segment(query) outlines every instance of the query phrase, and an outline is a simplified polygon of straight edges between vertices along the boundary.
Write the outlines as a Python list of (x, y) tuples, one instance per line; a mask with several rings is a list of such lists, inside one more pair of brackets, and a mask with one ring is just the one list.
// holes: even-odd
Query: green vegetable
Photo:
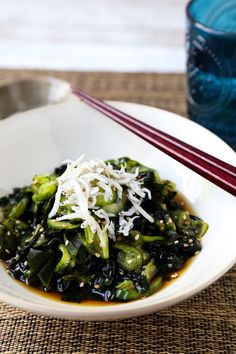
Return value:
[(207, 223), (200, 221), (201, 225), (200, 230), (198, 236), (199, 238), (203, 237), (206, 233), (209, 227), (209, 225)]
[(145, 236), (144, 234), (143, 239), (143, 241), (148, 243), (151, 242), (158, 241), (162, 241), (166, 239), (162, 236)]
[(33, 245), (34, 248), (37, 248), (47, 244), (49, 242), (49, 238), (46, 237), (45, 234), (41, 233), (43, 234), (40, 234), (40, 235), (36, 241)]
[(102, 230), (103, 238), (105, 245), (106, 246), (102, 247), (100, 238), (99, 237), (97, 233), (93, 233), (90, 227), (89, 226), (84, 229), (84, 233), (80, 233), (80, 238), (82, 242), (86, 248), (89, 253), (97, 257), (97, 258), (108, 259), (109, 257), (109, 244), (108, 235), (106, 230)]
[(157, 272), (157, 268), (154, 260), (153, 258), (145, 267), (143, 273), (143, 274), (145, 277), (148, 283), (150, 283), (150, 282), (156, 273)]
[(115, 214), (113, 215), (117, 215), (123, 210), (124, 210), (127, 203), (127, 193), (125, 192), (122, 193), (122, 197), (121, 199), (117, 199), (114, 203), (108, 204), (103, 206), (103, 210), (104, 210), (108, 213)]
[(158, 291), (161, 287), (163, 282), (163, 278), (161, 276), (157, 276), (159, 277), (154, 278), (150, 284), (148, 289), (147, 291), (147, 295), (150, 295)]
[(112, 197), (110, 199), (106, 200), (105, 201), (104, 194), (100, 195), (97, 196), (96, 205), (96, 206), (103, 207), (104, 207), (114, 204), (115, 201), (116, 203), (117, 197), (117, 192), (113, 190), (112, 195)]
[(35, 175), (37, 176), (34, 176), (32, 183), (32, 188), (31, 186), (33, 193), (36, 193), (40, 187), (42, 185), (51, 181), (51, 177), (48, 175), (43, 176), (39, 175)]
[(41, 231), (42, 229), (42, 225), (40, 224), (38, 224), (32, 233), (30, 230), (29, 230), (23, 234), (19, 241), (19, 243), (18, 247), (20, 251), (27, 250), (32, 246), (33, 247), (41, 235), (40, 229)]
[(190, 215), (189, 211), (177, 210), (173, 213), (173, 218), (175, 221), (176, 225), (179, 230), (182, 230), (182, 233), (191, 236), (195, 238), (197, 236), (201, 238), (206, 232), (208, 228), (208, 224), (204, 222), (200, 219), (191, 215)]
[(142, 243), (148, 242), (146, 243), (157, 241), (161, 241), (165, 240), (165, 237), (161, 236), (157, 236), (153, 235), (149, 236), (150, 235), (144, 235), (139, 232), (140, 231), (135, 230), (131, 230), (129, 234), (129, 235), (132, 239), (132, 242), (129, 244), (132, 246), (141, 246), (144, 244)]
[(48, 219), (47, 222), (47, 226), (50, 227), (48, 228), (56, 231), (59, 230), (68, 230), (77, 229), (79, 228), (81, 224), (80, 223), (74, 224), (68, 221), (59, 221), (52, 219)]
[(33, 201), (36, 203), (38, 203), (46, 200), (50, 198), (55, 194), (57, 189), (57, 185), (56, 181), (51, 181), (43, 184), (42, 184), (34, 194), (33, 197)]
[(139, 292), (136, 290), (134, 285), (133, 281), (129, 280), (124, 280), (124, 281), (117, 284), (116, 289), (113, 294), (113, 297), (114, 295), (115, 299), (125, 301), (131, 300), (135, 300), (139, 298), (140, 296)]
[[(166, 280), (170, 279), (173, 272), (178, 272), (189, 258), (201, 251), (201, 240), (208, 228), (207, 223), (183, 208), (176, 197), (175, 184), (170, 181), (161, 179), (157, 171), (127, 157), (108, 161), (112, 166), (104, 169), (101, 178), (89, 168), (85, 172), (91, 178), (91, 185), (86, 178), (77, 186), (80, 175), (68, 182), (68, 172), (60, 181), (62, 192), (59, 206), (55, 201), (58, 185), (58, 178), (64, 173), (66, 165), (59, 167), (50, 175), (35, 175), (31, 186), (14, 189), (11, 194), (0, 198), (0, 259), (5, 261), (9, 272), (13, 277), (33, 286), (49, 291), (54, 291), (60, 294), (62, 300), (79, 302), (88, 299), (97, 299), (105, 301), (130, 301), (149, 296), (158, 291)], [(154, 222), (149, 221), (140, 210), (135, 209), (132, 197), (136, 198), (141, 207), (153, 218)], [(108, 185), (113, 187), (107, 191), (112, 194), (109, 200), (104, 199)], [(123, 176), (124, 169), (128, 173), (117, 186), (119, 173)], [(114, 169), (114, 181), (110, 181), (109, 169)], [(57, 211), (53, 218), (49, 217), (51, 211), (56, 206)], [(129, 185), (137, 186), (136, 193)], [(140, 193), (141, 188), (145, 188), (147, 193)], [(95, 233), (89, 225), (95, 225)], [(65, 185), (61, 184), (65, 176)], [(122, 190), (122, 198), (118, 197)], [(130, 185), (124, 181), (129, 180)], [(151, 200), (147, 189), (151, 194)]]
[(153, 172), (154, 176), (154, 181), (157, 183), (161, 182), (161, 180), (159, 174), (156, 170), (149, 168), (141, 164), (137, 161), (131, 159), (127, 157), (123, 157), (116, 160), (108, 160), (108, 162), (117, 166), (120, 168), (123, 166), (126, 166), (127, 171), (130, 172), (135, 172), (138, 167), (139, 171), (140, 172)]
[(124, 243), (118, 243), (118, 242), (114, 245), (114, 249), (115, 248), (121, 251), (122, 252), (118, 252), (117, 257), (117, 261), (121, 268), (128, 271), (135, 271), (139, 270), (142, 266), (143, 262), (143, 259), (142, 254), (138, 248), (132, 247)]
[(29, 202), (29, 198), (25, 197), (24, 197), (12, 208), (9, 214), (9, 218), (11, 218), (18, 219), (25, 211)]
[(137, 230), (132, 230), (129, 232), (129, 236), (131, 239), (130, 245), (134, 247), (138, 247), (143, 245), (144, 241), (143, 240), (143, 235)]
[(116, 289), (123, 290), (133, 290), (135, 288), (134, 284), (132, 280), (125, 280), (122, 282), (117, 284)]
[(66, 270), (74, 268), (77, 261), (76, 257), (79, 251), (81, 244), (78, 239), (77, 237), (72, 237), (69, 241), (65, 235), (64, 237), (64, 243), (60, 244), (59, 247), (60, 252), (61, 250), (62, 255), (60, 260), (55, 269), (56, 274), (57, 273), (62, 273)]
[(133, 289), (134, 290), (115, 290), (113, 295), (116, 300), (124, 301), (128, 301), (137, 300), (140, 296), (140, 295), (137, 290)]
[(60, 244), (59, 247), (60, 251), (62, 252), (62, 256), (60, 261), (57, 265), (55, 269), (56, 274), (57, 273), (59, 273), (63, 272), (64, 269), (67, 268), (70, 263), (71, 259), (71, 255), (68, 250), (66, 246), (64, 244)]

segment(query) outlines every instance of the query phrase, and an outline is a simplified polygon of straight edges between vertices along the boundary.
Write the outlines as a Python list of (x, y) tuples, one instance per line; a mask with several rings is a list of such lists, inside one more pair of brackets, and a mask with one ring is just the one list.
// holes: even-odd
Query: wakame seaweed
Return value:
[[(125, 301), (134, 300), (148, 296), (160, 289), (164, 281), (169, 279), (184, 266), (185, 262), (201, 250), (201, 239), (207, 230), (208, 226), (205, 222), (185, 209), (183, 203), (177, 203), (175, 185), (167, 180), (161, 180), (157, 171), (146, 167), (135, 161), (125, 157), (120, 159), (107, 161), (116, 172), (123, 166), (128, 173), (133, 173), (138, 169), (137, 180), (142, 182), (142, 187), (148, 189), (151, 193), (151, 199), (147, 195), (143, 198), (141, 207), (152, 217), (153, 223), (137, 211), (132, 226), (127, 235), (120, 233), (119, 216), (122, 211), (127, 210), (131, 207), (126, 188), (123, 188), (122, 197), (114, 193), (107, 202), (97, 196), (97, 205), (109, 214), (114, 227), (115, 237), (110, 238), (105, 231), (103, 236), (106, 246), (102, 247), (98, 235), (87, 227), (82, 227), (82, 220), (78, 219), (64, 220), (59, 220), (55, 217), (49, 219), (49, 214), (53, 207), (58, 186), (58, 179), (66, 170), (66, 165), (56, 168), (52, 175), (35, 176), (31, 186), (14, 189), (11, 194), (0, 198), (0, 259), (5, 261), (7, 270), (11, 276), (31, 286), (59, 293), (63, 301), (74, 301), (78, 302), (89, 299), (96, 299), (106, 301)], [(103, 221), (97, 217), (101, 226)]]

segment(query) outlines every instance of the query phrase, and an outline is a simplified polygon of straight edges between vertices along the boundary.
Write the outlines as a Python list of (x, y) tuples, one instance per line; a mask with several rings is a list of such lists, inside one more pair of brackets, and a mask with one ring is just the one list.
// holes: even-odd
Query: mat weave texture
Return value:
[[(236, 354), (236, 347), (235, 330), (236, 326), (235, 305), (235, 281), (236, 269), (235, 267), (214, 284), (189, 300), (155, 314), (132, 319), (110, 322), (89, 322), (60, 320), (28, 313), (14, 308), (4, 303), (0, 303), (0, 353), (66, 353), (89, 354), (210, 354)], [(184, 76), (175, 74), (150, 74), (92, 73), (16, 71), (0, 70), (0, 80), (8, 78), (42, 74), (64, 79), (104, 99), (120, 100), (147, 104), (185, 115)]]

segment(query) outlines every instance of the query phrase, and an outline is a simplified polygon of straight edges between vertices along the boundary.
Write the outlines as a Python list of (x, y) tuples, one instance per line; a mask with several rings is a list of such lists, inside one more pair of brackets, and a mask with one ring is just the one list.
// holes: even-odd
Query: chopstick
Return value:
[(74, 89), (73, 93), (86, 103), (137, 135), (146, 141), (181, 163), (192, 170), (233, 195), (236, 196), (236, 167), (233, 166), (211, 155), (180, 140), (133, 117), (123, 112), (79, 89)]

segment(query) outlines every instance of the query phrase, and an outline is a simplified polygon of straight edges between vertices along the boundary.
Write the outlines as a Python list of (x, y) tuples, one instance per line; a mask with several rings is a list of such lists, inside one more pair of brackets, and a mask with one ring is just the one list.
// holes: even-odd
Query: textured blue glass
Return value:
[(188, 20), (187, 47), (187, 88), (188, 112), (190, 118), (211, 130), (227, 142), (236, 150), (236, 0), (194, 0), (189, 3), (187, 10)]

